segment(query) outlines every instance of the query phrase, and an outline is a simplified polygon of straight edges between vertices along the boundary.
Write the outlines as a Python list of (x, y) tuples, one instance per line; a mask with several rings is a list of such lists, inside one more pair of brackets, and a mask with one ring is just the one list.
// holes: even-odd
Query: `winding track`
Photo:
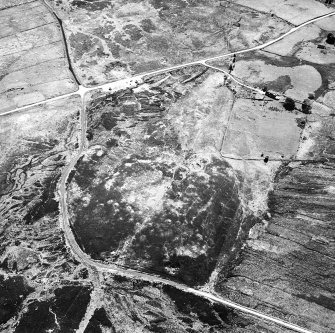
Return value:
[[(308, 333), (313, 333), (313, 332), (293, 324), (240, 305), (208, 292), (195, 289), (174, 281), (169, 280), (157, 275), (126, 268), (112, 264), (106, 264), (93, 260), (85, 253), (81, 249), (75, 239), (68, 216), (66, 183), (72, 169), (73, 170), (77, 162), (86, 149), (86, 136), (87, 122), (85, 106), (85, 94), (90, 91), (101, 89), (104, 91), (113, 91), (118, 90), (124, 87), (135, 86), (142, 80), (144, 76), (164, 73), (194, 65), (201, 65), (216, 69), (216, 67), (207, 64), (207, 62), (220, 59), (235, 54), (239, 54), (253, 51), (260, 50), (281, 40), (298, 30), (307, 25), (322, 19), (335, 15), (335, 11), (310, 20), (293, 28), (289, 31), (281, 36), (273, 40), (258, 46), (222, 55), (171, 67), (135, 76), (131, 78), (104, 84), (93, 87), (86, 87), (81, 84), (76, 92), (70, 93), (46, 100), (42, 102), (35, 103), (9, 111), (0, 115), (1, 116), (17, 112), (23, 111), (34, 106), (38, 106), (64, 98), (79, 94), (81, 96), (82, 106), (80, 116), (81, 131), (79, 147), (77, 152), (68, 165), (63, 170), (58, 188), (61, 216), (60, 220), (67, 245), (71, 251), (75, 259), (90, 268), (102, 272), (106, 272), (125, 277), (153, 282), (171, 286), (188, 293), (199, 296), (254, 316), (261, 319), (269, 321), (297, 332)], [(238, 84), (242, 84), (240, 82), (230, 75)], [(248, 88), (257, 89), (247, 86)]]

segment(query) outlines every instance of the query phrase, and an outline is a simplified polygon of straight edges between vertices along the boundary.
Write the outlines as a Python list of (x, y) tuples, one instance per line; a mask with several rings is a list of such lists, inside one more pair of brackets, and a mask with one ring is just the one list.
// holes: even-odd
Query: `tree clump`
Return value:
[(327, 36), (326, 43), (333, 45), (335, 44), (335, 37), (333, 33), (329, 33)]
[(301, 111), (306, 114), (311, 114), (313, 100), (307, 98), (307, 99), (304, 100), (302, 104), (302, 108)]
[(295, 108), (295, 102), (292, 98), (288, 97), (287, 96), (283, 104), (284, 108), (289, 111), (293, 111)]

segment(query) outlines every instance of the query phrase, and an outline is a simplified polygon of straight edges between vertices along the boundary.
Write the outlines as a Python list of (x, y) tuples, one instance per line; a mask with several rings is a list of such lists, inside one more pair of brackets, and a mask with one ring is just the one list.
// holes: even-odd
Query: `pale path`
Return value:
[(311, 24), (318, 21), (329, 17), (335, 15), (335, 11), (330, 13), (326, 14), (307, 21), (293, 28), (284, 34), (273, 40), (257, 46), (242, 50), (204, 59), (191, 62), (170, 67), (150, 72), (140, 74), (132, 77), (95, 86), (96, 87), (86, 87), (83, 85), (79, 85), (78, 91), (46, 100), (41, 102), (34, 103), (26, 106), (17, 108), (7, 112), (0, 114), (2, 116), (21, 111), (23, 111), (31, 107), (37, 106), (63, 98), (78, 94), (82, 97), (88, 92), (101, 89), (104, 91), (114, 91), (120, 89), (129, 87), (130, 88), (135, 86), (142, 81), (143, 77), (150, 75), (154, 75), (172, 71), (195, 65), (201, 65), (209, 67), (208, 62), (221, 59), (225, 57), (231, 56), (235, 54), (241, 54), (254, 51), (260, 50), (269, 46), (281, 40), (307, 25)]

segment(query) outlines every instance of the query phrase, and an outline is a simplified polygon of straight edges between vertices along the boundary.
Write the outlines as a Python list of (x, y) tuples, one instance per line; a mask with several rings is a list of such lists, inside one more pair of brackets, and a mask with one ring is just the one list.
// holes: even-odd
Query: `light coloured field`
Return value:
[(325, 94), (323, 101), (323, 103), (330, 107), (335, 109), (335, 91), (333, 90), (334, 91), (329, 91), (329, 92)]
[(0, 112), (5, 112), (18, 107), (37, 102), (71, 92), (77, 89), (76, 85), (69, 70), (64, 48), (61, 32), (58, 27), (53, 16), (43, 4), (41, 1), (36, 1), (0, 10)]
[[(300, 115), (285, 111), (281, 105), (276, 101), (263, 105), (263, 101), (252, 101), (249, 99), (238, 99), (234, 104), (231, 120), (227, 134), (222, 146), (221, 152), (223, 156), (227, 157), (230, 164), (244, 176), (245, 188), (250, 189), (250, 192), (244, 191), (245, 198), (248, 203), (248, 207), (257, 215), (261, 215), (267, 208), (267, 197), (268, 193), (271, 188), (271, 183), (281, 163), (282, 158), (287, 158), (294, 157), (298, 149), (301, 130), (297, 125), (296, 120)], [(267, 155), (270, 161), (266, 163), (263, 160)]]
[(288, 36), (276, 43), (269, 46), (264, 49), (266, 51), (272, 52), (282, 56), (291, 55), (299, 48), (300, 43), (318, 38), (321, 34), (321, 30), (318, 26), (314, 25), (309, 25), (302, 28), (292, 34)]
[(332, 9), (328, 8), (323, 4), (313, 0), (249, 0), (237, 0), (236, 3), (261, 11), (274, 14), (279, 17), (293, 24), (298, 25), (309, 20), (321, 15), (326, 14), (332, 11)]
[(311, 42), (306, 42), (308, 43), (304, 43), (300, 50), (295, 54), (296, 57), (303, 60), (320, 64), (328, 64), (335, 63), (335, 49), (333, 46), (327, 45), (325, 50), (317, 48), (315, 43)]
[(0, 0), (0, 9), (2, 9), (17, 6), (21, 4), (32, 2), (35, 0)]
[(314, 23), (316, 25), (322, 29), (328, 31), (334, 31), (335, 29), (335, 17), (333, 16), (331, 16), (331, 17), (323, 19)]
[(188, 150), (192, 150), (197, 152), (215, 150), (220, 150), (228, 121), (233, 99), (233, 93), (221, 84), (224, 82), (224, 74), (219, 72), (209, 76), (202, 84), (189, 94), (188, 98), (176, 103), (169, 112), (169, 117), (180, 135), (180, 139), (183, 149)]
[[(45, 103), (43, 106), (30, 108), (25, 111), (3, 116), (0, 117), (0, 149), (1, 153), (0, 165), (13, 155), (19, 155), (24, 152), (29, 151), (29, 146), (33, 146), (39, 142), (47, 143), (56, 138), (62, 134), (66, 140), (75, 137), (74, 133), (70, 133), (72, 126), (78, 126), (74, 123), (66, 125), (76, 118), (76, 114), (80, 111), (81, 101), (78, 94), (74, 96), (49, 103)], [(66, 146), (61, 146), (60, 149), (64, 150)]]
[(285, 94), (290, 97), (300, 100), (307, 98), (309, 93), (316, 91), (322, 84), (322, 79), (320, 74), (314, 67), (306, 65), (291, 67), (279, 67), (268, 64), (261, 60), (257, 60), (253, 61), (237, 61), (234, 73), (236, 76), (248, 82), (253, 85), (260, 86), (264, 86), (268, 82), (276, 81), (280, 77), (289, 76), (292, 88), (285, 91)]
[[(263, 106), (261, 101), (252, 101), (245, 99), (240, 99), (235, 102), (233, 112), (234, 116), (232, 119), (227, 138), (222, 149), (222, 153), (247, 158), (257, 158), (261, 159), (261, 155), (277, 159), (282, 156), (287, 157), (294, 156), (298, 148), (300, 133), (300, 129), (297, 125), (296, 120), (299, 116), (291, 112), (286, 111), (280, 106), (278, 102), (272, 102)], [(277, 108), (278, 111), (271, 110), (271, 106)]]
[[(335, 48), (325, 42), (326, 38), (325, 35), (330, 31), (335, 31), (335, 17), (331, 17), (309, 25), (302, 28), (278, 42), (264, 49), (266, 51), (274, 53), (282, 56), (293, 55), (298, 58), (303, 60), (320, 64), (329, 64), (335, 62)], [(319, 44), (323, 45), (326, 49), (321, 49), (317, 47)], [(323, 37), (321, 41), (320, 37)]]

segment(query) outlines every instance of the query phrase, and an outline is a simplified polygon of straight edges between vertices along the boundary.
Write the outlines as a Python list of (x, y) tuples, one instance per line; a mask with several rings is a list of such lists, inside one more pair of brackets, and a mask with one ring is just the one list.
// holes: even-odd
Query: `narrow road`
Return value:
[(252, 86), (245, 84), (237, 79), (235, 79), (237, 78), (228, 72), (220, 68), (210, 65), (205, 62), (204, 65), (205, 66), (206, 66), (217, 71), (219, 71), (230, 77), (231, 79), (239, 85), (244, 87), (255, 92), (260, 94), (265, 95), (265, 92), (262, 90), (258, 88), (256, 88)]
[[(335, 15), (335, 11), (330, 13), (326, 14), (307, 21), (289, 30), (289, 31), (275, 39), (257, 46), (234, 52), (231, 52), (226, 54), (195, 61), (166, 68), (133, 76), (133, 77), (98, 85), (94, 87), (87, 87), (79, 84), (77, 92), (70, 93), (52, 98), (48, 99), (44, 101), (31, 104), (11, 110), (7, 112), (0, 114), (2, 116), (17, 112), (26, 110), (26, 109), (63, 98), (78, 94), (83, 97), (87, 92), (100, 89), (104, 91), (115, 91), (120, 89), (130, 87), (128, 88), (134, 87), (143, 80), (143, 77), (150, 75), (155, 75), (195, 65), (201, 65), (209, 67), (208, 62), (221, 59), (236, 54), (240, 54), (260, 50), (269, 46), (281, 40), (302, 28), (308, 25), (331, 16)], [(72, 66), (68, 67), (72, 69)]]

